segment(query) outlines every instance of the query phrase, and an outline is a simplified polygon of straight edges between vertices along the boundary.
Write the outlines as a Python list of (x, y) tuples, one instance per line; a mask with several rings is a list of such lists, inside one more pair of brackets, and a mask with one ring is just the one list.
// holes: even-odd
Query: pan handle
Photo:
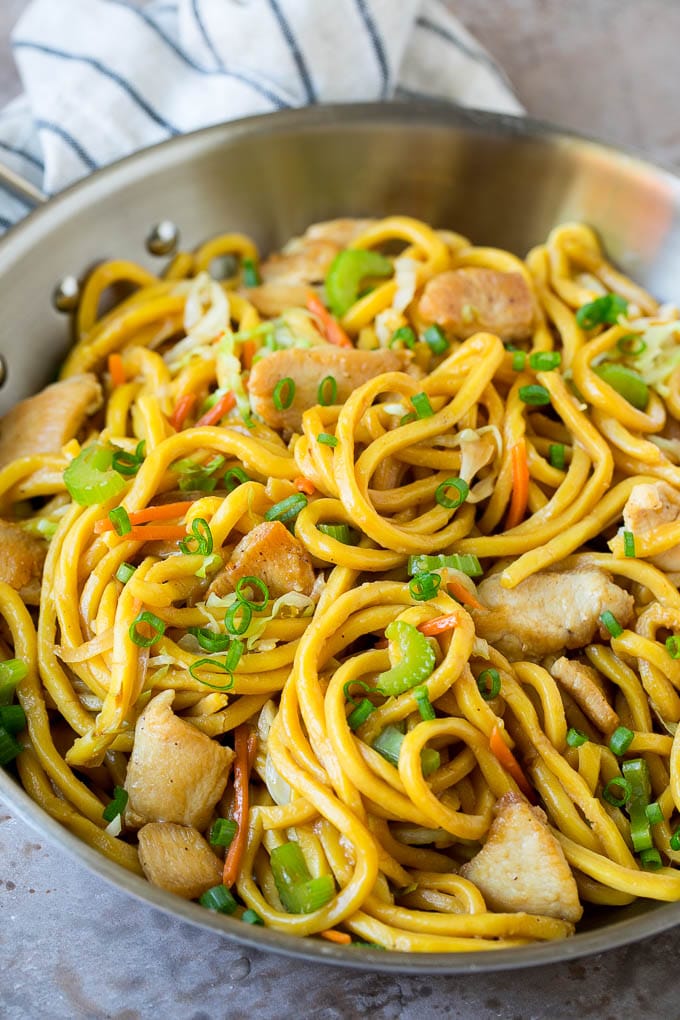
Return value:
[(44, 204), (48, 200), (48, 196), (27, 180), (1, 162), (0, 163), (0, 186), (4, 187), (21, 199), (26, 202), (32, 207)]

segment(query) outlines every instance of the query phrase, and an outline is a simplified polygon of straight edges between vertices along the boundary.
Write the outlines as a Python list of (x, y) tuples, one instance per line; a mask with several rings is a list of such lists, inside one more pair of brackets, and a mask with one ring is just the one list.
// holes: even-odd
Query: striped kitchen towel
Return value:
[[(516, 113), (522, 109), (501, 69), (452, 14), (443, 0), (157, 0), (145, 4), (128, 0), (33, 0), (16, 26), (11, 41), (25, 91), (0, 114), (0, 160), (51, 195), (98, 167), (147, 145), (216, 122), (308, 104), (415, 97), (446, 99), (474, 107)], [(4, 230), (28, 211), (23, 203), (0, 190), (0, 225)]]

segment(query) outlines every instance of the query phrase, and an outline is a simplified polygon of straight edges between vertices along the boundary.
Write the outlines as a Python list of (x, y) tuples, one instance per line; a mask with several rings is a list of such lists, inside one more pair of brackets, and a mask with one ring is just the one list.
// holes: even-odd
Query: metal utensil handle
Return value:
[(4, 187), (10, 191), (15, 195), (26, 202), (32, 207), (44, 204), (48, 199), (47, 195), (23, 177), (0, 162), (0, 186)]

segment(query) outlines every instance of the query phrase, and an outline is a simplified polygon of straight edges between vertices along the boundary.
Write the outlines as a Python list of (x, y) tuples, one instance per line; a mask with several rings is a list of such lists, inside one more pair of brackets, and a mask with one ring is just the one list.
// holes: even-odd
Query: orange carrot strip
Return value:
[(448, 614), (434, 618), (419, 625), (418, 630), (426, 636), (436, 636), (446, 632), (455, 628), (458, 622), (458, 617), (454, 614)]
[(295, 478), (294, 483), (296, 487), (299, 491), (308, 495), (312, 495), (316, 491), (313, 482), (303, 476), (299, 476)]
[(234, 798), (233, 817), (239, 827), (230, 845), (225, 858), (223, 876), (223, 884), (229, 888), (236, 882), (247, 842), (249, 805), (249, 779), (256, 736), (247, 724), (242, 724), (235, 729), (234, 790)]
[(447, 587), (450, 594), (458, 601), (468, 606), (478, 609), (486, 609), (475, 596), (471, 594), (465, 586), (461, 582), (456, 579), (452, 579), (447, 582)]
[(327, 929), (329, 930), (324, 930), (319, 933), (321, 937), (333, 943), (344, 945), (351, 944), (352, 940), (350, 934), (334, 929)]
[(250, 339), (243, 342), (242, 349), (242, 361), (244, 369), (249, 371), (252, 367), (254, 356), (256, 352), (255, 340)]
[(324, 334), (328, 342), (340, 347), (352, 348), (353, 345), (349, 337), (337, 321), (329, 312), (325, 307), (317, 295), (313, 291), (309, 291), (307, 297), (307, 309), (318, 318)]
[(121, 355), (116, 352), (109, 354), (108, 361), (108, 369), (113, 386), (116, 387), (125, 383), (127, 378)]
[(196, 427), (209, 426), (216, 425), (236, 404), (236, 399), (233, 392), (229, 391), (221, 396), (216, 402), (196, 423)]
[(187, 418), (194, 406), (197, 398), (195, 393), (187, 393), (178, 399), (169, 421), (172, 427), (178, 432), (182, 429)]
[(536, 796), (530, 784), (517, 760), (503, 738), (500, 727), (496, 725), (493, 728), (489, 739), (490, 749), (502, 766), (515, 781), (517, 785), (531, 803), (536, 804)]
[(523, 520), (528, 504), (529, 480), (529, 471), (526, 447), (526, 440), (523, 438), (511, 447), (512, 474), (513, 486), (510, 506), (505, 523), (505, 531), (515, 527)]
[[(138, 511), (129, 512), (129, 520), (133, 526), (147, 523), (152, 521), (169, 520), (184, 515), (192, 506), (194, 501), (180, 501), (171, 503), (150, 506)], [(95, 533), (100, 534), (104, 532), (113, 530), (113, 523), (107, 518), (95, 521), (94, 529)]]

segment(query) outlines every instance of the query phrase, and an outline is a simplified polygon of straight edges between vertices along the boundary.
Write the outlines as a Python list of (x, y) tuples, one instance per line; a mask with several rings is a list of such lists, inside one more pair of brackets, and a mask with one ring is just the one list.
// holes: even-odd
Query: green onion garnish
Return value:
[(309, 502), (307, 498), (304, 494), (300, 493), (288, 497), (273, 506), (264, 513), (264, 520), (269, 521), (273, 521), (277, 520), (286, 523), (293, 521)]
[(628, 309), (628, 302), (617, 294), (606, 294), (580, 307), (576, 313), (576, 321), (582, 328), (589, 330), (603, 324), (615, 324), (621, 315), (625, 315)]
[(227, 471), (224, 476), (222, 484), (228, 493), (232, 492), (239, 485), (244, 483), (250, 481), (249, 476), (240, 467), (234, 467)]
[(607, 610), (601, 614), (600, 621), (613, 638), (618, 638), (623, 633), (623, 629), (613, 614)]
[(611, 805), (615, 807), (622, 807), (629, 801), (631, 794), (631, 788), (629, 782), (621, 777), (613, 777), (606, 785), (603, 791), (603, 798)]
[(23, 751), (23, 747), (5, 728), (0, 726), (0, 765), (7, 765), (12, 761)]
[(338, 439), (334, 435), (327, 433), (322, 432), (317, 435), (317, 442), (323, 445), (335, 448), (338, 444)]
[(264, 926), (264, 921), (257, 912), (249, 908), (245, 910), (241, 918), (242, 922), (253, 925)]
[(530, 385), (519, 387), (519, 397), (522, 402), (528, 405), (535, 406), (543, 406), (549, 404), (551, 399), (548, 390), (542, 386), (535, 383)]
[(340, 524), (320, 524), (317, 526), (319, 531), (336, 540), (344, 544), (349, 545), (355, 544), (350, 528), (346, 523)]
[(257, 266), (254, 260), (250, 258), (242, 258), (241, 264), (243, 283), (244, 287), (253, 287), (258, 286), (261, 282)]
[[(448, 509), (456, 509), (464, 503), (469, 494), (469, 485), (462, 478), (449, 478), (439, 484), (435, 492), (435, 501), (440, 505)], [(451, 498), (446, 495), (447, 491), (452, 488), (458, 492), (458, 498)]]
[(123, 506), (109, 510), (108, 517), (112, 524), (115, 532), (119, 537), (129, 533), (132, 529), (131, 522), (127, 511)]
[[(239, 601), (256, 611), (261, 611), (265, 609), (269, 600), (269, 589), (265, 582), (260, 578), (253, 576), (245, 576), (240, 578), (236, 585), (236, 594)], [(260, 592), (261, 597), (260, 601), (249, 599), (244, 595), (244, 590), (247, 586)]]
[(123, 562), (119, 566), (115, 576), (121, 583), (125, 584), (129, 581), (136, 571), (136, 567), (127, 562)]
[(680, 851), (680, 827), (678, 827), (673, 833), (670, 838), (669, 843), (671, 849), (677, 852)]
[(482, 698), (486, 701), (490, 701), (497, 697), (501, 691), (501, 680), (499, 672), (494, 668), (487, 668), (480, 673), (477, 682), (477, 686)]
[(346, 700), (348, 702), (355, 706), (359, 703), (351, 694), (351, 689), (356, 686), (367, 692), (371, 693), (373, 689), (369, 684), (364, 681), (358, 680), (348, 680), (343, 687), (343, 693)]
[(415, 698), (421, 718), (426, 721), (432, 720), (436, 718), (436, 713), (429, 699), (428, 689), (423, 685), (420, 685), (412, 690), (413, 697)]
[(524, 351), (517, 350), (513, 351), (512, 366), (513, 371), (517, 372), (521, 372), (525, 369), (527, 355)]
[(296, 387), (294, 380), (290, 377), (286, 377), (279, 380), (276, 385), (273, 392), (273, 402), (276, 409), (280, 411), (290, 408), (294, 399)]
[(593, 367), (593, 372), (638, 410), (644, 411), (649, 401), (650, 391), (644, 380), (634, 371), (619, 363), (606, 361)]
[(667, 637), (665, 643), (665, 648), (672, 659), (680, 659), (680, 639), (677, 635), (672, 635)]
[(617, 340), (617, 348), (622, 355), (635, 358), (639, 356), (647, 350), (647, 343), (639, 336), (635, 334), (629, 334)]
[(633, 558), (636, 556), (635, 541), (633, 533), (627, 530), (623, 530), (624, 552), (625, 557)]
[(566, 455), (565, 445), (560, 443), (551, 443), (549, 446), (549, 462), (555, 469), (564, 470), (566, 459), (565, 453)]
[(201, 905), (209, 910), (229, 915), (234, 914), (238, 907), (238, 903), (228, 888), (222, 884), (213, 887), (200, 896), (199, 901)]
[(619, 756), (625, 753), (628, 749), (634, 738), (635, 734), (629, 729), (623, 726), (620, 726), (615, 729), (610, 738), (609, 745), (610, 749), (614, 754)]
[(394, 332), (390, 341), (390, 347), (394, 347), (395, 343), (400, 342), (409, 349), (413, 349), (415, 347), (416, 339), (413, 329), (409, 326), (402, 326)]
[[(189, 668), (189, 673), (193, 679), (210, 688), (217, 691), (225, 692), (229, 691), (233, 688), (234, 680), (231, 669), (228, 666), (226, 661), (224, 662), (211, 658), (196, 659)], [(227, 675), (228, 679), (226, 683), (221, 685), (211, 683), (198, 674), (198, 670), (206, 668), (214, 672), (223, 673)]]
[(322, 406), (328, 406), (332, 405), (336, 402), (338, 389), (336, 378), (332, 375), (328, 375), (323, 378), (319, 384), (317, 392), (317, 403)]
[(232, 671), (236, 669), (243, 653), (243, 642), (235, 638), (231, 642), (226, 653), (224, 665), (228, 671)]
[[(164, 634), (166, 627), (165, 623), (155, 615), (149, 611), (142, 611), (135, 619), (129, 627), (129, 636), (132, 641), (140, 647), (150, 647), (158, 641)], [(138, 628), (140, 624), (144, 624), (151, 628), (152, 632), (151, 636), (145, 636), (139, 632)]]
[(335, 884), (331, 875), (323, 875), (317, 878), (312, 878), (300, 847), (297, 842), (288, 842), (272, 849), (270, 856), (270, 865), (278, 893), (284, 908), (291, 914), (311, 913), (327, 904), (335, 893)]
[(408, 412), (401, 417), (399, 424), (402, 426), (406, 425), (418, 419), (415, 412)]
[(651, 790), (651, 785), (647, 763), (641, 758), (625, 761), (621, 766), (623, 775), (630, 787), (630, 795), (626, 807), (630, 820), (630, 835), (634, 850), (638, 852), (653, 848), (653, 840), (647, 811)]
[(434, 415), (434, 411), (428, 396), (423, 392), (414, 395), (411, 399), (411, 403), (419, 419), (423, 419)]
[(409, 590), (412, 598), (417, 601), (426, 601), (432, 599), (437, 593), (441, 585), (441, 578), (439, 574), (433, 573), (420, 573), (411, 579), (409, 583)]
[(449, 345), (443, 330), (438, 325), (433, 324), (424, 331), (423, 338), (430, 348), (433, 354), (438, 356), (444, 353), (448, 350)]
[(211, 827), (209, 835), (209, 842), (214, 846), (229, 847), (233, 840), (238, 830), (238, 824), (235, 820), (222, 817), (215, 820)]
[(195, 554), (207, 556), (213, 552), (213, 537), (209, 526), (206, 520), (202, 518), (197, 518), (192, 521), (191, 529), (192, 534), (187, 536), (187, 538), (180, 541), (179, 547), (183, 554), (190, 555)]
[(11, 735), (15, 735), (23, 730), (26, 724), (26, 717), (23, 709), (20, 704), (0, 705), (0, 726), (7, 730)]
[(10, 704), (15, 694), (17, 685), (28, 675), (28, 665), (22, 660), (14, 658), (0, 662), (0, 705), (6, 705)]
[(360, 727), (368, 718), (376, 708), (368, 698), (363, 698), (348, 716), (347, 719), (348, 726), (354, 731)]
[[(372, 746), (380, 755), (397, 768), (404, 738), (403, 734), (393, 725), (388, 725), (378, 736), (374, 741)], [(421, 752), (421, 765), (424, 777), (440, 768), (441, 760), (439, 752), (426, 746)]]
[(646, 805), (645, 812), (650, 825), (661, 824), (664, 820), (664, 815), (658, 802), (656, 801)]
[(656, 848), (652, 847), (651, 848), (643, 849), (640, 853), (640, 861), (644, 868), (651, 870), (656, 870), (662, 867), (662, 859), (659, 852)]
[(115, 448), (112, 457), (112, 468), (120, 474), (126, 476), (135, 476), (144, 461), (145, 455), (146, 441), (142, 440), (137, 445), (134, 453), (130, 453), (122, 449)]
[(553, 370), (560, 366), (561, 362), (561, 353), (554, 351), (541, 351), (530, 354), (529, 359), (529, 363), (531, 368), (538, 371), (548, 371)]
[(218, 653), (226, 650), (230, 646), (232, 639), (229, 635), (216, 633), (208, 628), (190, 627), (188, 632), (196, 637), (199, 645), (202, 649), (211, 653)]
[(110, 823), (117, 817), (123, 814), (129, 798), (126, 790), (119, 786), (115, 786), (113, 798), (103, 811), (102, 816), (104, 820)]
[(589, 740), (588, 736), (582, 731), (572, 727), (570, 727), (566, 736), (566, 740), (568, 747), (577, 748), (581, 746)]
[[(233, 635), (239, 636), (244, 634), (249, 628), (252, 618), (252, 610), (249, 604), (238, 600), (226, 610), (224, 621), (226, 630)], [(236, 622), (236, 614), (240, 614), (238, 625)]]
[(479, 559), (474, 554), (438, 554), (434, 555), (418, 554), (409, 557), (408, 566), (408, 573), (412, 576), (419, 573), (448, 568), (456, 569), (470, 577), (482, 576), (483, 572)]

